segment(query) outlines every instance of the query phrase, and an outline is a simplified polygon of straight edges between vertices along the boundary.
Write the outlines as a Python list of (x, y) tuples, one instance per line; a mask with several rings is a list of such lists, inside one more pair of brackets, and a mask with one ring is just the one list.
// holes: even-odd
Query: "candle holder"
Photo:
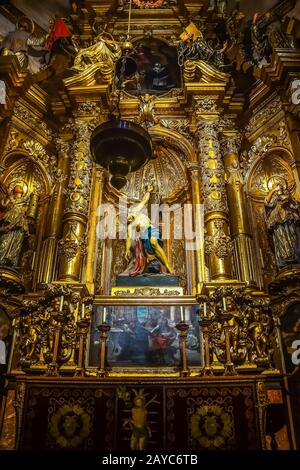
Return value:
[(86, 347), (87, 334), (89, 329), (89, 325), (90, 323), (88, 319), (86, 318), (82, 318), (84, 319), (79, 319), (77, 322), (77, 333), (79, 341), (79, 348), (77, 366), (75, 370), (75, 374), (74, 375), (79, 377), (83, 377), (86, 375), (85, 370), (85, 365), (84, 363)]
[(237, 375), (237, 373), (234, 365), (231, 359), (230, 344), (230, 330), (231, 326), (228, 323), (232, 317), (231, 313), (224, 312), (221, 317), (222, 319), (225, 337), (225, 347), (226, 361), (224, 367), (224, 374), (222, 375), (229, 376), (227, 375), (232, 376)]
[(209, 341), (210, 337), (209, 331), (213, 320), (209, 318), (205, 318), (199, 321), (199, 329), (200, 327), (203, 334), (204, 344), (204, 366), (200, 372), (200, 376), (213, 376), (214, 374), (210, 359)]
[(105, 377), (108, 375), (108, 371), (106, 367), (105, 368), (106, 356), (106, 344), (107, 336), (110, 330), (110, 326), (107, 323), (103, 322), (102, 324), (97, 327), (100, 333), (100, 361), (99, 368), (97, 372), (97, 377)]
[(180, 345), (181, 349), (181, 363), (180, 376), (183, 377), (187, 377), (190, 375), (190, 371), (187, 365), (187, 357), (186, 344), (187, 334), (189, 327), (189, 325), (184, 321), (180, 321), (180, 323), (176, 325), (177, 330), (179, 331), (179, 335), (181, 339)]
[(64, 314), (60, 311), (58, 312), (57, 312), (54, 318), (56, 322), (56, 324), (53, 328), (54, 337), (53, 346), (52, 359), (50, 363), (48, 364), (46, 374), (48, 376), (60, 376), (59, 371), (60, 365), (58, 361), (58, 357), (62, 330), (62, 323), (64, 319)]

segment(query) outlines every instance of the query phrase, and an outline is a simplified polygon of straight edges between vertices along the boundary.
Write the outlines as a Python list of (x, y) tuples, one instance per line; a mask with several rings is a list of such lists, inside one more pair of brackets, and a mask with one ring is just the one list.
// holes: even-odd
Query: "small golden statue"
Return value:
[(300, 205), (298, 201), (292, 197), (291, 193), (287, 186), (287, 182), (282, 178), (280, 178), (281, 181), (271, 190), (265, 200), (265, 207), (267, 228), (272, 237), (273, 245), (277, 267), (280, 269), (292, 264), (300, 264)]
[(5, 195), (0, 202), (0, 210), (2, 213), (0, 220), (0, 266), (15, 268), (19, 267), (20, 260), (25, 243), (34, 232), (34, 226), (38, 202), (37, 197), (33, 192), (29, 197), (25, 195), (25, 190), (24, 185), (17, 184), (13, 189), (10, 195)]
[(97, 65), (100, 69), (100, 71), (103, 71), (105, 76), (109, 75), (109, 71), (113, 71), (115, 62), (121, 57), (121, 49), (118, 43), (114, 41), (111, 35), (107, 33), (103, 33), (96, 37), (96, 43), (86, 48), (80, 49), (75, 58), (74, 63), (72, 69), (79, 72), (85, 72), (92, 66)]
[(270, 318), (266, 315), (261, 312), (261, 307), (254, 306), (253, 311), (253, 322), (249, 325), (249, 330), (251, 333), (255, 351), (256, 355), (256, 361), (259, 362), (264, 361), (268, 359), (268, 352), (270, 341), (269, 337), (270, 323)]
[[(163, 247), (160, 230), (152, 224), (150, 218), (145, 214), (143, 210), (149, 202), (150, 196), (154, 189), (152, 185), (148, 185), (146, 193), (141, 202), (131, 210), (127, 219), (127, 231), (126, 250), (125, 259), (130, 263), (124, 274), (135, 277), (144, 273), (148, 265), (156, 259), (165, 267), (168, 273), (173, 274), (173, 268), (168, 260)], [(133, 237), (136, 233), (137, 237)]]

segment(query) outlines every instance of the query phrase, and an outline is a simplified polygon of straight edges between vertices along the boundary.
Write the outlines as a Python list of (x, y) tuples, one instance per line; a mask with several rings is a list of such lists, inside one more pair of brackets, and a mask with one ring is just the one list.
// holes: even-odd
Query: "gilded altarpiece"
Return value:
[[(15, 51), (6, 32), (0, 51), (1, 94), (0, 123), (0, 323), (1, 357), (0, 448), (63, 450), (146, 450), (291, 449), (299, 448), (299, 419), (294, 390), (299, 390), (299, 367), (290, 362), (299, 333), (300, 267), (299, 105), (292, 103), (293, 84), (300, 62), (296, 24), (287, 15), (293, 9), (295, 1), (280, 2), (258, 20), (265, 34), (257, 41), (255, 25), (240, 10), (229, 11), (225, 2), (134, 1), (130, 2), (73, 2), (64, 16), (54, 15), (48, 33), (29, 19), (16, 19), (13, 35), (22, 32), (23, 48)], [(93, 138), (103, 123), (114, 125), (137, 129), (150, 143), (151, 157), (135, 171), (122, 155), (103, 164), (94, 151)], [(140, 214), (152, 205), (163, 207), (154, 223)], [(134, 241), (130, 233), (135, 223), (147, 236)], [(245, 30), (251, 35), (251, 51), (243, 50)]]

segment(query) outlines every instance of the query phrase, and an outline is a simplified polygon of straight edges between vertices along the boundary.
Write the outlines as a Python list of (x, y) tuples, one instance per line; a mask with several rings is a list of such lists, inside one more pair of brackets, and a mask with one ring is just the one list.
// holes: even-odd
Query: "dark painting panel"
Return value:
[(124, 89), (131, 94), (138, 95), (147, 93), (152, 95), (156, 95), (167, 92), (173, 88), (181, 88), (181, 74), (178, 62), (177, 49), (158, 39), (150, 38), (146, 38), (134, 42), (134, 51), (129, 57), (134, 61), (136, 65), (130, 74), (130, 66), (127, 75)]
[[(107, 340), (107, 361), (109, 366), (139, 366), (151, 367), (168, 366), (180, 366), (180, 339), (176, 325), (181, 321), (180, 307), (141, 307), (108, 307), (106, 320), (111, 328)], [(184, 313), (189, 326), (187, 338), (187, 355), (189, 365), (201, 366), (202, 346), (198, 322), (199, 318), (196, 310), (192, 307), (186, 307)], [(98, 306), (94, 310), (90, 341), (89, 366), (99, 366), (100, 335), (97, 327), (101, 322), (104, 307)]]

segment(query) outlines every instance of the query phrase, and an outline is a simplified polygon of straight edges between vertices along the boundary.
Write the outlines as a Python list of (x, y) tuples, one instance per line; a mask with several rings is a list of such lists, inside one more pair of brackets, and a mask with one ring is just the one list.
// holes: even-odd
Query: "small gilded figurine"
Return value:
[(222, 49), (216, 50), (207, 42), (202, 33), (196, 26), (195, 24), (191, 22), (180, 36), (179, 51), (178, 49), (179, 64), (182, 65), (185, 60), (198, 60), (203, 61), (221, 70), (224, 66), (224, 53), (228, 46), (229, 45), (225, 42)]
[(293, 198), (285, 180), (272, 188), (265, 200), (265, 210), (267, 227), (272, 238), (274, 252), (278, 269), (281, 269), (289, 265), (300, 263), (300, 203), (294, 198)]
[(81, 72), (86, 70), (88, 66), (94, 65), (98, 65), (100, 68), (107, 69), (113, 68), (115, 63), (121, 56), (121, 49), (118, 43), (114, 41), (111, 35), (107, 33), (103, 33), (97, 36), (95, 44), (85, 48), (79, 50), (74, 60), (74, 64), (72, 68), (75, 71)]

